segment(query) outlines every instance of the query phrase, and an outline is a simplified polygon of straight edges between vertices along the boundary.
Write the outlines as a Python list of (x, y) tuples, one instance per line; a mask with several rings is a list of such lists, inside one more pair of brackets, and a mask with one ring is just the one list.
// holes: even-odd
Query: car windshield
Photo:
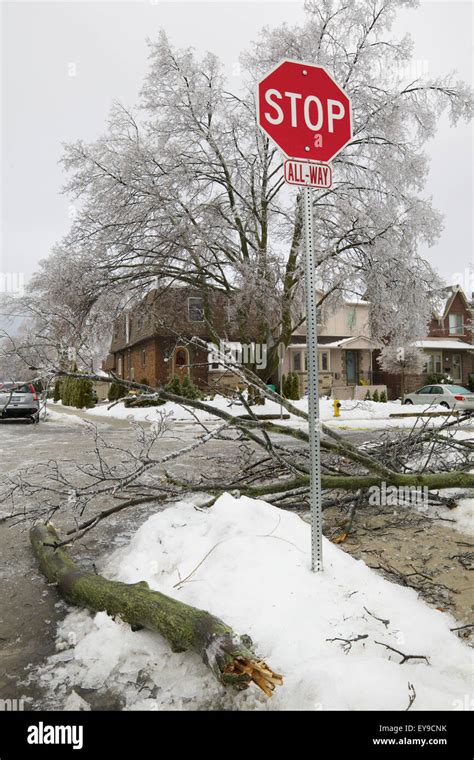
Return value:
[(9, 393), (13, 392), (14, 393), (30, 393), (31, 391), (29, 384), (19, 385), (10, 382), (8, 383), (0, 383), (0, 393), (5, 392)]
[(457, 394), (470, 394), (471, 392), (466, 388), (461, 386), (453, 385), (448, 385), (446, 386), (445, 386), (450, 393)]

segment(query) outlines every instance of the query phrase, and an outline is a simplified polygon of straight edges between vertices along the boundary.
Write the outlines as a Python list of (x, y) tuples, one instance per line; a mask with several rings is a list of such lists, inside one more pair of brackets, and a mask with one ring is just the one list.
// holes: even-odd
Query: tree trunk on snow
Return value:
[(170, 644), (173, 652), (191, 650), (199, 654), (218, 680), (225, 686), (232, 686), (240, 690), (248, 687), (252, 681), (270, 697), (275, 685), (282, 684), (282, 676), (272, 672), (264, 662), (258, 660), (251, 648), (252, 641), (247, 635), (239, 636), (226, 624), (206, 611), (200, 610), (156, 591), (151, 591), (146, 581), (130, 584), (108, 580), (102, 576), (82, 570), (69, 555), (61, 545), (60, 537), (52, 526), (37, 525), (30, 532), (30, 540), (41, 569), (49, 582), (56, 583), (60, 594), (71, 604), (99, 611), (106, 611), (109, 615), (119, 617), (135, 629), (146, 628), (160, 633)]
[[(430, 490), (448, 488), (474, 488), (474, 474), (458, 471), (440, 473), (391, 473), (385, 476), (371, 474), (357, 475), (322, 475), (321, 480), (322, 488), (354, 491), (384, 484), (387, 486), (426, 487)], [(259, 486), (238, 486), (239, 492), (244, 495), (256, 498), (263, 496), (309, 486), (309, 476), (302, 475), (289, 480), (282, 480)], [(213, 488), (206, 484), (193, 486), (193, 491), (202, 491), (215, 493), (230, 490), (224, 486), (220, 489)], [(179, 483), (179, 481), (170, 478), (171, 482)]]

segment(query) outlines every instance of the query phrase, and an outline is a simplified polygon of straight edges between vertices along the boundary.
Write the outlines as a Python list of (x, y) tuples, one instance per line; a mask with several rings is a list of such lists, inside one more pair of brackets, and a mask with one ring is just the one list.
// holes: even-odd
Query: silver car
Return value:
[(39, 423), (39, 418), (40, 398), (33, 385), (34, 384), (21, 382), (15, 383), (10, 382), (8, 383), (0, 383), (0, 419), (15, 418), (22, 418), (30, 422)]
[(428, 385), (421, 388), (413, 393), (406, 394), (404, 403), (408, 405), (413, 404), (439, 405), (452, 410), (474, 411), (474, 393), (462, 386), (457, 385), (440, 384), (436, 385)]

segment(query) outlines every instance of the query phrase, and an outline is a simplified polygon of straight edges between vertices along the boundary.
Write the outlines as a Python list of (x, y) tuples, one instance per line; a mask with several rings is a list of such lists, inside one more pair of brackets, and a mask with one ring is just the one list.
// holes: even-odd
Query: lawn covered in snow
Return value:
[[(40, 680), (63, 706), (78, 706), (73, 688), (119, 690), (126, 709), (351, 710), (405, 710), (409, 703), (409, 683), (417, 694), (411, 710), (461, 710), (471, 691), (471, 650), (448, 629), (457, 625), (450, 616), (429, 607), (418, 598), (415, 591), (391, 583), (331, 543), (324, 539), (324, 572), (316, 575), (310, 571), (310, 527), (297, 516), (256, 500), (224, 495), (209, 509), (199, 510), (191, 503), (179, 503), (149, 518), (134, 536), (130, 544), (114, 553), (103, 571), (107, 577), (130, 583), (146, 580), (151, 587), (215, 614), (239, 632), (251, 635), (258, 654), (276, 671), (284, 675), (284, 683), (269, 700), (253, 686), (245, 692), (230, 695), (219, 685), (195, 653), (172, 654), (164, 638), (147, 631), (132, 632), (128, 626), (103, 614), (74, 610), (61, 622), (57, 652), (40, 671)], [(381, 644), (411, 655), (425, 655), (429, 660), (415, 659), (400, 665), (401, 656)]]
[[(412, 428), (417, 418), (411, 417), (404, 419), (388, 417), (392, 413), (408, 413), (427, 411), (443, 411), (442, 407), (425, 405), (409, 406), (402, 406), (399, 401), (385, 402), (341, 400), (340, 417), (334, 418), (333, 400), (322, 397), (320, 401), (320, 416), (325, 423), (336, 428), (372, 429), (394, 427)], [(107, 404), (101, 404), (86, 411), (92, 417), (109, 417), (139, 421), (151, 421), (156, 419), (157, 411), (171, 413), (176, 420), (194, 421), (196, 417), (202, 420), (216, 419), (212, 414), (198, 410), (191, 412), (183, 406), (172, 402), (168, 402), (160, 407), (130, 409), (125, 407), (123, 403), (118, 403), (111, 407)], [(217, 395), (213, 400), (203, 402), (214, 408), (223, 410), (233, 415), (245, 414), (246, 410), (238, 403), (233, 403), (227, 398)], [(278, 403), (266, 399), (264, 405), (252, 407), (256, 414), (280, 414), (280, 407)], [(292, 415), (289, 421), (282, 420), (282, 424), (304, 426), (308, 424), (302, 419)], [(297, 408), (307, 411), (309, 402), (306, 398), (291, 402)], [(439, 425), (447, 418), (440, 417), (431, 419), (428, 424)]]

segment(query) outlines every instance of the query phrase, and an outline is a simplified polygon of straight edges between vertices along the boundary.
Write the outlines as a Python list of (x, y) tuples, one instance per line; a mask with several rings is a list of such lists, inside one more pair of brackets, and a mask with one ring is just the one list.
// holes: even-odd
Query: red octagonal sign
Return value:
[(303, 159), (320, 162), (327, 162), (334, 158), (347, 144), (352, 137), (350, 99), (323, 67), (290, 60), (283, 60), (261, 80), (258, 86), (258, 121), (260, 126), (288, 158)]

